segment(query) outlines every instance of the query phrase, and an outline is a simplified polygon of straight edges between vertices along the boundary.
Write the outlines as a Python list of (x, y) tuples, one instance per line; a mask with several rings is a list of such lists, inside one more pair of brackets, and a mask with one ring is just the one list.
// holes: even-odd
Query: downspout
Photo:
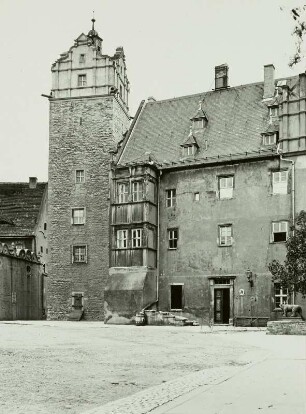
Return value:
[(159, 169), (158, 183), (157, 194), (157, 270), (156, 289), (156, 301), (158, 304), (159, 298), (159, 283), (160, 263), (160, 199), (159, 201), (160, 195), (160, 180), (162, 173), (161, 169), (160, 171)]
[(292, 179), (291, 198), (292, 218), (292, 234), (294, 237), (295, 233), (295, 161), (291, 159), (283, 158), (283, 157), (280, 152), (278, 146), (277, 151), (277, 152), (280, 156), (280, 159), (281, 161), (290, 162), (292, 167), (291, 166), (292, 175)]

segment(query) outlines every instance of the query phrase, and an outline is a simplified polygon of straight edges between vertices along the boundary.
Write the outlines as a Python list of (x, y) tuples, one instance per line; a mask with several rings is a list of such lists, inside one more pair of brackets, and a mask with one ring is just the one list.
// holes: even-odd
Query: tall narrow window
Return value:
[(129, 189), (128, 184), (129, 183), (119, 183), (118, 186), (118, 202), (120, 203), (124, 203), (128, 202)]
[(83, 170), (76, 170), (75, 177), (75, 182), (78, 183), (84, 183), (85, 181), (85, 171)]
[(134, 248), (141, 247), (142, 245), (142, 229), (132, 229), (132, 247)]
[(117, 248), (121, 249), (125, 249), (127, 248), (128, 236), (128, 230), (124, 229), (126, 230), (117, 230), (116, 244)]
[(273, 222), (272, 225), (272, 241), (275, 242), (284, 242), (287, 240), (288, 236), (288, 222), (286, 221), (282, 221), (278, 222)]
[(178, 241), (178, 229), (169, 229), (168, 232), (168, 248), (171, 249), (177, 249)]
[(85, 54), (80, 54), (79, 59), (79, 63), (85, 63)]
[(83, 208), (74, 208), (76, 209), (72, 209), (72, 224), (77, 225), (81, 225), (85, 223), (85, 209)]
[(174, 284), (170, 285), (170, 301), (171, 301), (170, 305), (170, 309), (173, 310), (182, 310), (183, 308), (183, 289), (184, 285), (182, 284)]
[(220, 225), (219, 228), (219, 245), (222, 246), (231, 246), (232, 244), (232, 225)]
[(225, 176), (223, 177), (219, 177), (219, 198), (221, 199), (225, 199), (232, 198), (233, 196), (234, 177), (232, 176)]
[(168, 189), (170, 190), (166, 190), (166, 206), (168, 207), (172, 207), (176, 205), (176, 189)]
[(72, 262), (75, 263), (86, 263), (87, 261), (87, 246), (85, 245), (74, 245), (72, 251)]
[(78, 76), (78, 85), (79, 87), (83, 87), (87, 85), (86, 74), (81, 74), (79, 75)]
[(143, 197), (143, 186), (142, 182), (136, 181), (135, 180), (132, 184), (132, 198), (133, 202), (138, 201), (142, 201)]
[(276, 172), (273, 172), (272, 174), (272, 178), (273, 194), (287, 194), (288, 186), (288, 171), (280, 171)]
[(274, 286), (274, 294), (275, 308), (280, 308), (280, 305), (285, 304), (289, 304), (291, 298), (290, 298), (288, 289), (287, 288), (283, 288), (280, 283), (275, 283)]

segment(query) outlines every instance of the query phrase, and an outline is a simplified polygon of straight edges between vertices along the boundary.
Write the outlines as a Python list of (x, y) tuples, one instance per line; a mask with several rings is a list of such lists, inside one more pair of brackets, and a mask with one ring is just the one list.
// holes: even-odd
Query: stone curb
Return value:
[(233, 376), (242, 370), (251, 367), (256, 361), (242, 366), (227, 366), (205, 369), (182, 377), (144, 390), (132, 395), (84, 412), (84, 414), (145, 414), (177, 398), (194, 390), (199, 387), (206, 385), (210, 386), (218, 384)]

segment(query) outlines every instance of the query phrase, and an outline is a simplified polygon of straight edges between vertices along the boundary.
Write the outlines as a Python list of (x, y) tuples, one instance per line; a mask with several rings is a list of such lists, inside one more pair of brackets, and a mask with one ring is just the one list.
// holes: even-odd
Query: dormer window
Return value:
[(196, 150), (196, 146), (194, 145), (186, 145), (188, 146), (183, 147), (183, 155), (186, 156), (191, 156), (195, 155)]
[(278, 106), (270, 106), (269, 109), (269, 116), (272, 117), (278, 117)]
[(201, 119), (194, 119), (193, 122), (193, 127), (195, 130), (199, 129), (203, 129), (204, 127), (204, 120), (203, 118)]
[(263, 145), (266, 146), (276, 145), (278, 140), (278, 133), (276, 132), (272, 134), (269, 134), (263, 135)]

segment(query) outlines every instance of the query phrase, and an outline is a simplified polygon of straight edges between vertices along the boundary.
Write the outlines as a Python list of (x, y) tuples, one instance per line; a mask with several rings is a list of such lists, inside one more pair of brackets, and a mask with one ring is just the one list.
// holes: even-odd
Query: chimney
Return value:
[(227, 64), (223, 64), (215, 67), (215, 90), (221, 89), (228, 88), (228, 71), (229, 69)]
[(37, 185), (37, 178), (35, 177), (29, 177), (29, 188), (31, 189), (35, 189)]
[(264, 94), (263, 98), (265, 99), (268, 98), (272, 98), (274, 95), (275, 89), (274, 76), (275, 68), (273, 64), (268, 64), (270, 65), (264, 65)]

